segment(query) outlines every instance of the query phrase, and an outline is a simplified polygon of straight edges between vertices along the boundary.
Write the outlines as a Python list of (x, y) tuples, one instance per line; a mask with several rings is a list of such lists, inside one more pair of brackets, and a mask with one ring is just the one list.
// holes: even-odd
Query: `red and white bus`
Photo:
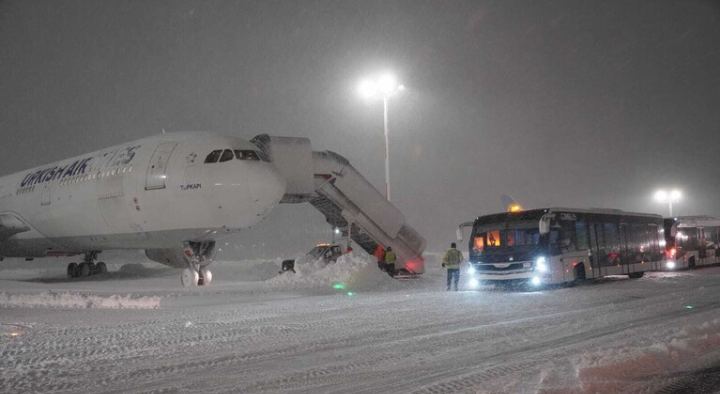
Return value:
[(689, 268), (720, 263), (720, 218), (705, 216), (683, 216), (664, 219), (663, 229), (667, 261), (663, 268), (670, 270)]

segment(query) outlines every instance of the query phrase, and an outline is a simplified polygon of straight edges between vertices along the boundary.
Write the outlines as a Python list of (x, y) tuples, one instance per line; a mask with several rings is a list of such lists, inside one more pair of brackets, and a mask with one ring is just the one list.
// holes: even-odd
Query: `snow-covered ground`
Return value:
[(296, 273), (277, 274), (281, 261), (218, 262), (213, 268), (214, 280), (212, 286), (187, 289), (180, 287), (180, 271), (153, 264), (139, 257), (114, 260), (106, 276), (77, 280), (64, 279), (65, 262), (0, 262), (0, 393), (122, 393), (409, 393), (720, 393), (720, 267), (673, 273), (653, 273), (635, 281), (617, 276), (576, 286), (531, 292), (491, 288), (468, 290), (463, 277), (460, 292), (444, 292), (444, 276), (433, 256), (428, 256), (428, 272), (418, 280), (396, 281), (379, 271), (370, 257), (345, 256), (332, 266), (299, 260)]

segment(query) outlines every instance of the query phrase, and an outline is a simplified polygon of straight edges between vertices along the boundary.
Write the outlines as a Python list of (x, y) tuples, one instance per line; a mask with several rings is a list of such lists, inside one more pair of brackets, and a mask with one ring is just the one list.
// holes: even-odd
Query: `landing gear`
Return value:
[(202, 285), (208, 285), (211, 283), (212, 279), (212, 273), (209, 269), (208, 267), (202, 267), (200, 270), (200, 280), (202, 281)]
[(209, 285), (212, 280), (212, 273), (207, 266), (213, 262), (215, 241), (207, 241), (205, 242), (183, 242), (183, 256), (189, 267), (185, 269), (181, 275), (181, 283), (185, 287)]
[(181, 282), (184, 287), (198, 286), (199, 282), (199, 275), (197, 271), (191, 268), (187, 268), (182, 272), (181, 277)]
[(94, 259), (95, 261), (99, 252), (95, 251), (91, 251), (86, 253), (82, 262), (78, 264), (74, 262), (69, 263), (67, 269), (67, 276), (70, 278), (86, 277), (88, 276), (107, 273), (107, 265), (103, 262), (94, 263)]
[(91, 275), (92, 271), (92, 268), (91, 263), (84, 262), (80, 264), (78, 268), (79, 274), (78, 276), (82, 277), (86, 277)]
[(67, 269), (67, 276), (70, 278), (74, 278), (78, 276), (77, 273), (78, 264), (74, 262), (72, 262), (68, 264)]

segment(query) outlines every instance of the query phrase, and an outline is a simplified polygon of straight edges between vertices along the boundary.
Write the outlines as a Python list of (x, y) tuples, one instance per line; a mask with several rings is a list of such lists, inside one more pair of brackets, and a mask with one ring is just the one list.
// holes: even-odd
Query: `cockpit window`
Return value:
[(220, 157), (222, 152), (222, 150), (215, 150), (208, 154), (208, 155), (205, 160), (204, 163), (216, 163)]
[(240, 160), (247, 160), (258, 161), (260, 160), (259, 156), (256, 151), (250, 150), (235, 150), (235, 156)]
[(234, 156), (232, 151), (228, 149), (225, 149), (222, 154), (221, 159), (220, 157), (220, 162), (224, 162), (232, 160), (234, 157)]

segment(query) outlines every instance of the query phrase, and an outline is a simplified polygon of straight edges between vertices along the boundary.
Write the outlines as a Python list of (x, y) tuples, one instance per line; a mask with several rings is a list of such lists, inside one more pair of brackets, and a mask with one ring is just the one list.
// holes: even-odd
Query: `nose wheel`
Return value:
[(184, 287), (188, 287), (208, 285), (212, 282), (212, 273), (207, 267), (203, 267), (199, 269), (199, 271), (194, 268), (188, 268), (184, 270), (181, 275), (181, 282)]
[(184, 287), (188, 287), (197, 286), (199, 283), (199, 276), (198, 272), (191, 268), (186, 268), (181, 275), (181, 282)]
[[(212, 282), (212, 273), (207, 266), (212, 262), (212, 258), (198, 257), (194, 249), (188, 241), (183, 244), (183, 255), (189, 266), (181, 273), (181, 282), (184, 287), (190, 287), (208, 285)], [(205, 248), (212, 248), (212, 246), (205, 245)], [(204, 256), (201, 250), (200, 256)]]

